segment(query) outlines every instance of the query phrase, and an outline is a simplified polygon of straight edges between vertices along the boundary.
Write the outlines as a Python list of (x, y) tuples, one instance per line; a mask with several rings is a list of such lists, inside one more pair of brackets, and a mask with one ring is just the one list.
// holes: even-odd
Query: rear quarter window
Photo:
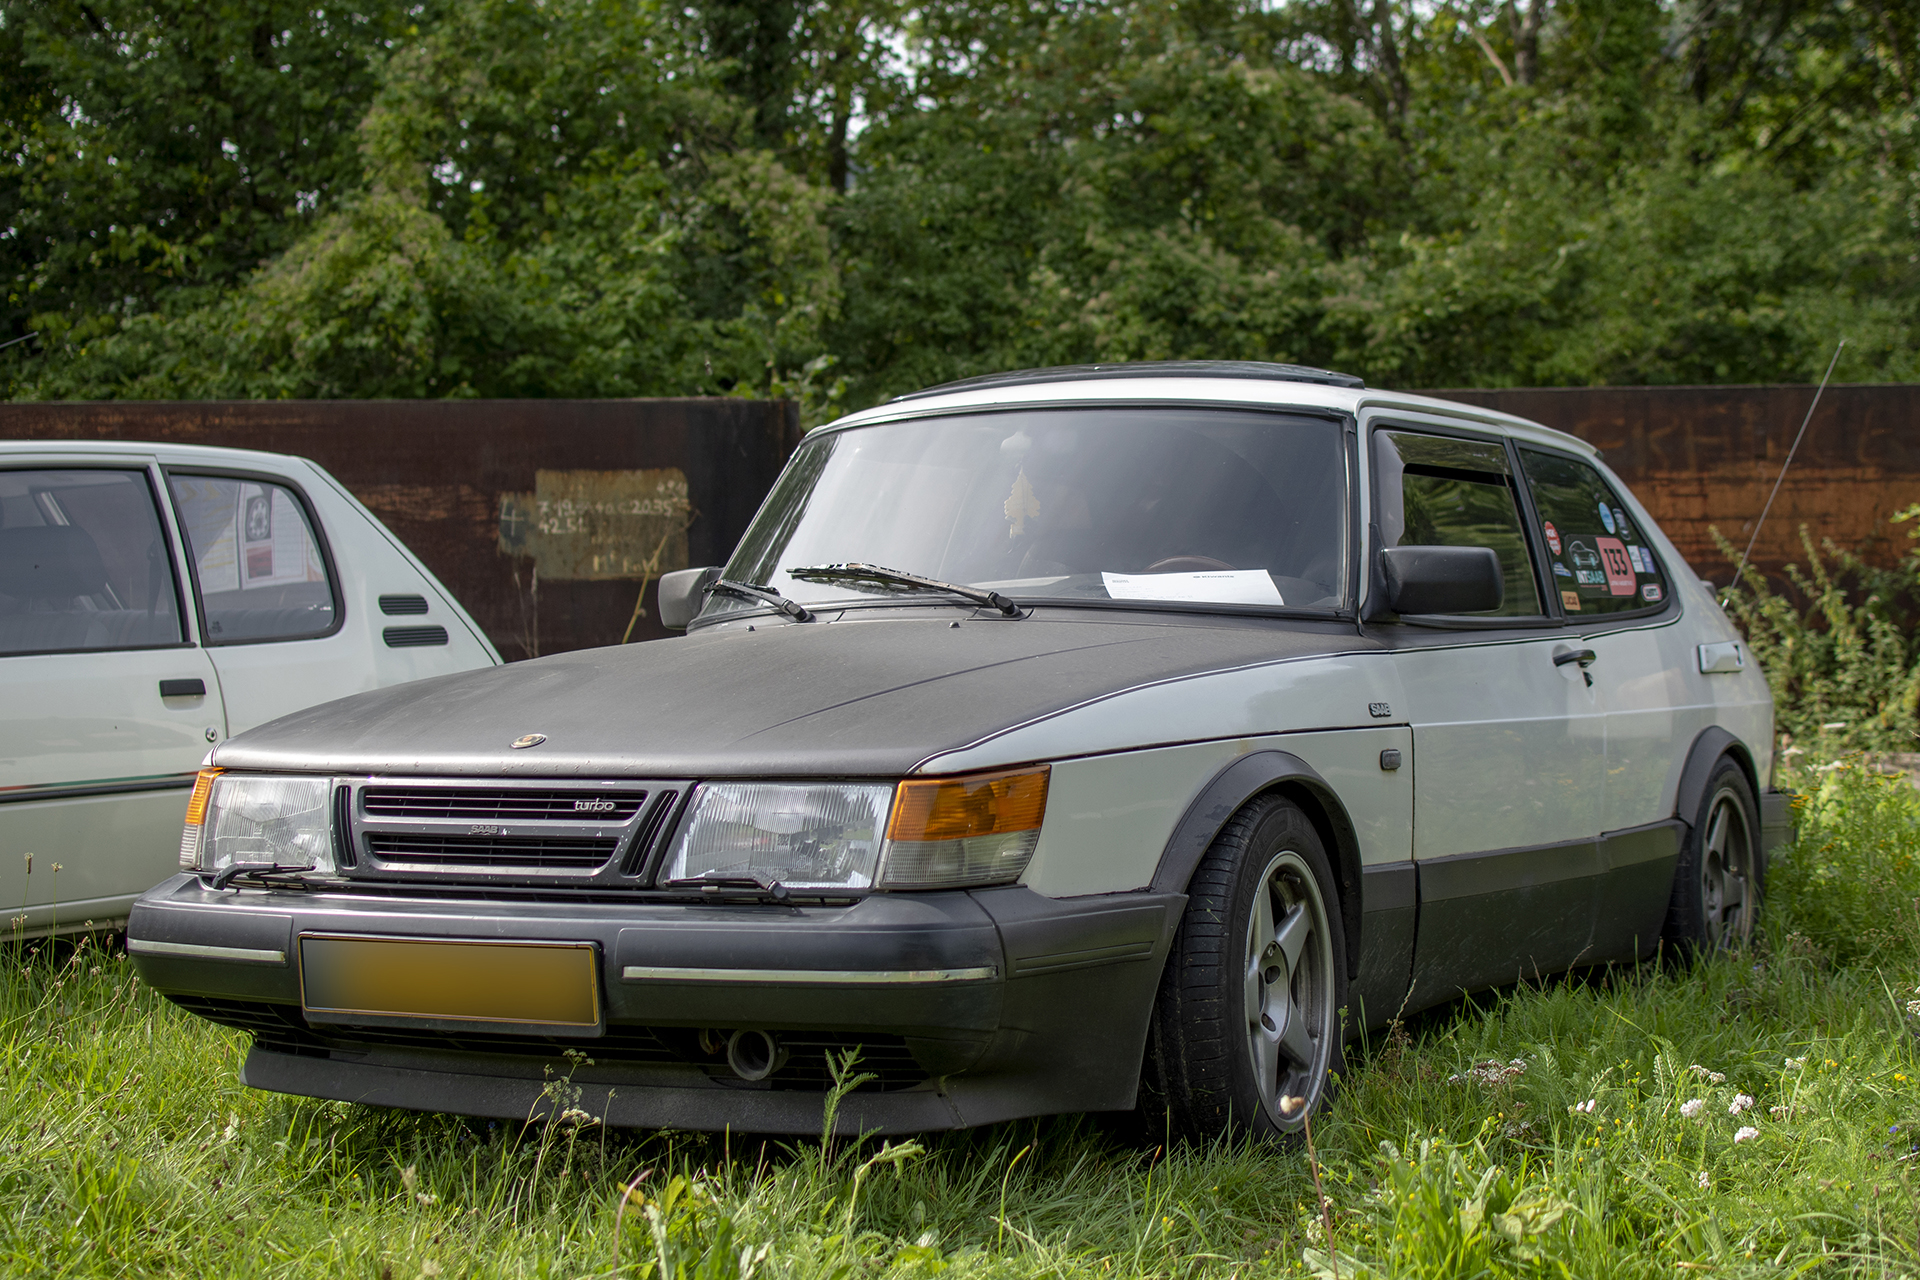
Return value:
[(1613, 490), (1592, 466), (1569, 456), (1522, 447), (1519, 454), (1541, 524), (1541, 542), (1549, 562), (1555, 595), (1568, 617), (1604, 615), (1655, 608), (1665, 600), (1669, 582), (1647, 538)]
[(310, 638), (328, 634), (335, 629), (338, 609), (325, 558), (302, 503), (289, 487), (251, 478), (174, 474), (169, 479), (189, 548), (210, 644)]

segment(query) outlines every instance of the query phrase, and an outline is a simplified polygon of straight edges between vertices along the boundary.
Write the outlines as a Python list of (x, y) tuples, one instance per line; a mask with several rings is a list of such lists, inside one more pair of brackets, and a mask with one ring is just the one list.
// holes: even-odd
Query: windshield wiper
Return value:
[(745, 599), (767, 604), (797, 622), (807, 622), (813, 619), (813, 614), (797, 602), (781, 596), (779, 592), (769, 587), (723, 579), (718, 579), (704, 588), (709, 594), (719, 592)]
[(1011, 618), (1026, 617), (1019, 606), (998, 592), (974, 588), (859, 562), (794, 568), (787, 570), (788, 576), (802, 580), (828, 582), (865, 581), (880, 585), (949, 593), (992, 608)]
[(727, 890), (748, 890), (755, 896), (765, 897), (779, 903), (787, 902), (791, 896), (790, 890), (781, 882), (750, 871), (728, 873), (709, 871), (700, 876), (671, 879), (665, 882), (665, 887), (671, 889), (697, 888), (707, 895), (716, 895)]
[(211, 889), (218, 891), (228, 888), (237, 880), (246, 880), (267, 888), (288, 887), (304, 887), (303, 874), (315, 870), (315, 864), (281, 864), (274, 862), (242, 862), (234, 863), (203, 879)]

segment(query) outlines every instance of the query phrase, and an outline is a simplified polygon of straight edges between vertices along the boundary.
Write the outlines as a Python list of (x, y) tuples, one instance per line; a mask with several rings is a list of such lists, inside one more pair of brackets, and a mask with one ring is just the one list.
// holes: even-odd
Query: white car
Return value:
[(28, 936), (123, 921), (134, 898), (176, 868), (181, 818), (198, 765), (227, 736), (313, 704), (400, 682), (500, 663), (482, 631), (421, 563), (333, 478), (306, 459), (261, 452), (184, 445), (0, 441), (0, 918), (7, 936)]
[(1028, 371), (937, 388), (847, 417), (806, 437), (724, 569), (687, 569), (662, 579), (660, 615), (685, 638), (566, 654), (318, 707), (222, 744), (193, 792), (178, 876), (143, 896), (128, 923), (129, 950), (155, 990), (254, 1037), (244, 1080), (286, 1093), (522, 1119), (552, 1105), (550, 1080), (568, 1075), (582, 1107), (611, 1124), (818, 1133), (834, 1055), (858, 1046), (871, 1077), (836, 1113), (844, 1130), (918, 1131), (1149, 1102), (1182, 1134), (1299, 1134), (1356, 1029), (1481, 988), (1577, 966), (1740, 945), (1752, 932), (1767, 845), (1782, 834), (1768, 686), (1713, 597), (1588, 445), (1535, 423), (1286, 365), (1147, 365)]

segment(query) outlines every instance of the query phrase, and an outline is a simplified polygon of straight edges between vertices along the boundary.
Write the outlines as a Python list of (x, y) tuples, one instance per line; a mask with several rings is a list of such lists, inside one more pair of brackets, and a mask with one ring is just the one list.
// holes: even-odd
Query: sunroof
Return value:
[(1364, 381), (1355, 376), (1319, 368), (1280, 363), (1245, 361), (1145, 361), (1121, 363), (1079, 365), (1011, 371), (967, 378), (894, 397), (895, 402), (960, 391), (1051, 382), (1150, 377), (1191, 377), (1232, 378), (1305, 383), (1357, 389), (1365, 387)]

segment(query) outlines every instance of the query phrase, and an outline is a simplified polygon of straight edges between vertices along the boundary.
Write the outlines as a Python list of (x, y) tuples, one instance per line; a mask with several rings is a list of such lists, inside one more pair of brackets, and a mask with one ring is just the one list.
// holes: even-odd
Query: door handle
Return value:
[(203, 679), (198, 678), (160, 680), (159, 691), (162, 698), (187, 697), (205, 697), (206, 689)]
[(1583, 670), (1597, 660), (1597, 654), (1592, 649), (1563, 650), (1554, 654), (1552, 659), (1555, 666), (1560, 667), (1570, 663), (1577, 663)]

